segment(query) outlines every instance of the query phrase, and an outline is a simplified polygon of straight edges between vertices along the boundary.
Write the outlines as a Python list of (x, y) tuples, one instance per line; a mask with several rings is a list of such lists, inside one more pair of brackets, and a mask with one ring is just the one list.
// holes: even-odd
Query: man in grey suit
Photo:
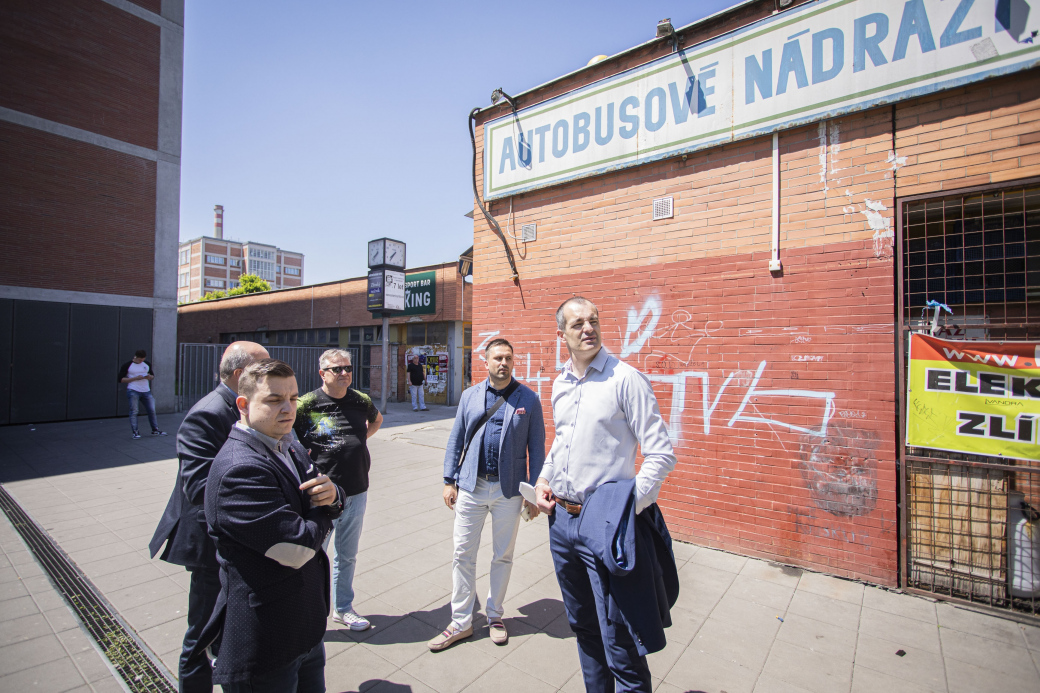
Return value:
[(488, 512), (492, 515), (493, 555), (490, 572), (490, 590), (485, 604), (491, 640), (500, 646), (508, 642), (508, 633), (502, 618), (504, 600), (512, 565), (512, 557), (522, 507), (526, 505), (532, 517), (538, 514), (537, 508), (519, 496), (519, 483), (538, 479), (545, 456), (545, 436), (541, 402), (533, 391), (513, 379), (513, 348), (506, 339), (494, 339), (485, 347), (485, 359), (489, 374), (488, 380), (467, 389), (462, 395), (444, 459), (444, 503), (455, 510), (452, 607), (452, 620), (447, 629), (427, 643), (431, 651), (440, 651), (473, 634), (473, 621), (476, 557), (482, 529)]
[(236, 401), (239, 378), (244, 368), (255, 361), (269, 357), (265, 348), (255, 342), (239, 341), (228, 346), (223, 355), (219, 371), (221, 383), (192, 407), (183, 420), (177, 434), (178, 474), (166, 509), (149, 545), (152, 558), (166, 544), (160, 559), (184, 567), (191, 572), (188, 611), (188, 625), (183, 641), (178, 674), (180, 692), (212, 691), (211, 666), (205, 655), (192, 657), (191, 652), (213, 610), (220, 590), (219, 573), (215, 546), (207, 531), (204, 502), (206, 483), (212, 461), (224, 444), (239, 415)]

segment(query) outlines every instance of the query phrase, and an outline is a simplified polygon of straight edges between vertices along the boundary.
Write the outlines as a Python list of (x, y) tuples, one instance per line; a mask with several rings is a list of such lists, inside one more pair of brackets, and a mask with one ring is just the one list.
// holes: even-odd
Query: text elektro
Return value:
[(1040, 399), (1040, 378), (1033, 378), (1007, 375), (1002, 373), (979, 371), (973, 381), (973, 375), (970, 371), (928, 368), (926, 372), (925, 389), (929, 391), (945, 392), (988, 397), (996, 396), (1010, 398)]

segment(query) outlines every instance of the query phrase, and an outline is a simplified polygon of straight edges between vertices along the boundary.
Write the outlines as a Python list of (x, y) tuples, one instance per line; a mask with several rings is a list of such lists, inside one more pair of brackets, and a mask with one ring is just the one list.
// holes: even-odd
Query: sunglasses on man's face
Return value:
[(348, 365), (344, 366), (329, 366), (323, 370), (329, 371), (338, 375), (344, 373), (352, 373), (352, 365)]

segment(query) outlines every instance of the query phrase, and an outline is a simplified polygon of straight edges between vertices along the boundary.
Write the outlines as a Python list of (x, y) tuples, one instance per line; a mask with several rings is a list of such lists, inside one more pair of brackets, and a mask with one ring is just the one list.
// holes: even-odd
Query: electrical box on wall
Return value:
[(537, 229), (536, 224), (526, 224), (521, 227), (521, 241), (526, 243), (531, 242), (536, 240), (536, 233)]

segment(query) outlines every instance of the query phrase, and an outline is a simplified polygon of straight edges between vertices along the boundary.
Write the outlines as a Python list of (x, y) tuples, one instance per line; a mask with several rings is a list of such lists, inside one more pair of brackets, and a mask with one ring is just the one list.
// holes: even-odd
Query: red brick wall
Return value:
[(76, 0), (8, 0), (0, 5), (0, 89), (0, 105), (19, 111), (152, 149), (157, 148), (159, 96), (160, 28), (104, 2), (80, 2)]
[[(478, 210), (475, 215), (475, 358), (479, 358), (479, 342), (500, 334), (517, 344), (518, 375), (540, 391), (549, 418), (551, 385), (558, 363), (553, 312), (561, 300), (578, 293), (600, 304), (606, 348), (650, 376), (664, 416), (675, 437), (679, 463), (660, 497), (675, 536), (699, 543), (886, 584), (898, 579), (896, 366), (894, 236), (896, 197), (1040, 176), (1040, 85), (1034, 71), (787, 131), (780, 134), (781, 201), (780, 252), (785, 272), (776, 278), (768, 272), (771, 212), (770, 136), (562, 185), (513, 197), (515, 224), (538, 223), (538, 239), (515, 257), (528, 309), (523, 309), (501, 246)], [(668, 194), (674, 198), (675, 218), (652, 222), (651, 200)], [(581, 74), (544, 88), (545, 97), (587, 83)], [(491, 208), (502, 223), (505, 206), (500, 201)]]
[(1010, 181), (1040, 176), (1040, 68), (1004, 78), (928, 96), (897, 108), (897, 152), (907, 160), (898, 170), (899, 194), (907, 196)]
[[(897, 582), (896, 480), (892, 225), (894, 182), (888, 158), (892, 137), (890, 109), (879, 109), (781, 133), (781, 277), (768, 273), (771, 235), (771, 137), (765, 137), (619, 172), (514, 197), (515, 224), (539, 223), (539, 238), (517, 259), (527, 310), (510, 282), (501, 243), (476, 214), (474, 347), (497, 332), (517, 345), (518, 376), (539, 390), (549, 419), (551, 383), (557, 370), (554, 310), (568, 296), (582, 294), (600, 305), (605, 347), (651, 377), (663, 414), (673, 434), (680, 463), (663, 490), (661, 502), (675, 536), (703, 544), (887, 584)], [(675, 218), (653, 223), (650, 201), (666, 194), (674, 197)], [(842, 478), (852, 482), (846, 491), (835, 491)]]
[(3, 283), (20, 286), (152, 297), (153, 293), (156, 184), (156, 163), (10, 123), (0, 123), (0, 191), (0, 252), (8, 259), (3, 272)]

